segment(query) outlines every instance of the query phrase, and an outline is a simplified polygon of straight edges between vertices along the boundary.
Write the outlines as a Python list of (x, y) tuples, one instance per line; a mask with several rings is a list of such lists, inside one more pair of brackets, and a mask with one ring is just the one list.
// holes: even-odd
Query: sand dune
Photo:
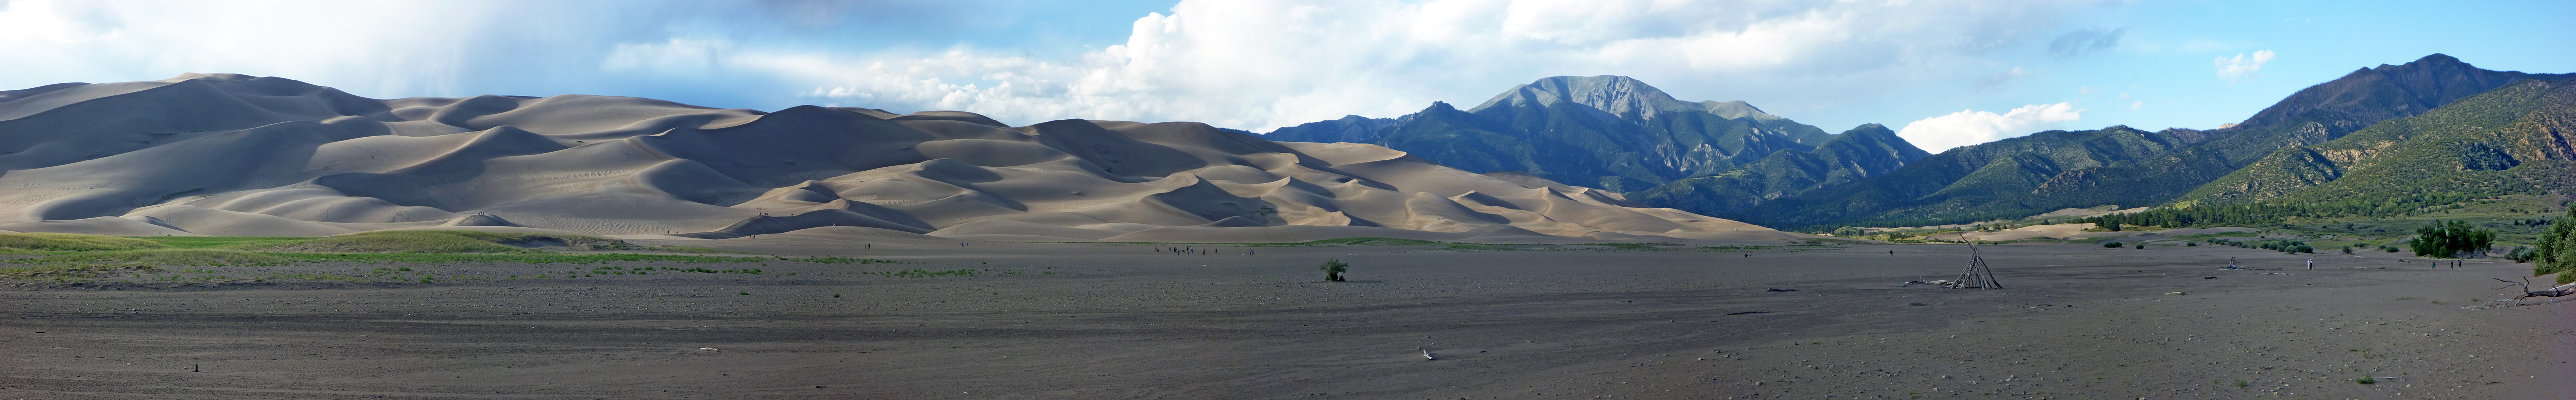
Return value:
[(794, 232), (820, 238), (850, 236), (845, 228), (920, 240), (1275, 242), (1354, 236), (1387, 236), (1442, 240), (1750, 240), (1794, 238), (1800, 235), (1675, 210), (1644, 208), (1614, 193), (1517, 174), (1475, 174), (1440, 166), (1409, 154), (1373, 145), (1272, 142), (1195, 123), (1145, 123), (1067, 119), (1014, 127), (974, 113), (942, 110), (901, 115), (867, 108), (800, 106), (772, 112), (698, 107), (650, 99), (594, 96), (369, 99), (288, 79), (227, 74), (190, 74), (162, 81), (55, 85), (0, 93), (0, 188), (0, 229), (133, 235), (329, 235), (371, 230), (443, 226), (522, 227), (595, 234), (683, 238), (725, 238)]

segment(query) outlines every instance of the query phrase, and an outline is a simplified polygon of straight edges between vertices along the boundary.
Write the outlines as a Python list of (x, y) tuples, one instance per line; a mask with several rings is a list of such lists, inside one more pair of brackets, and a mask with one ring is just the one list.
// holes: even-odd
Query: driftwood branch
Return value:
[(2491, 306), (2503, 306), (2524, 305), (2521, 300), (2538, 297), (2547, 297), (2553, 299), (2540, 304), (2548, 304), (2556, 302), (2555, 298), (2570, 296), (2576, 296), (2576, 284), (2563, 285), (2544, 290), (2530, 290), (2530, 285), (2526, 276), (2525, 281), (2519, 282), (2497, 278), (2492, 278), (2508, 284), (2496, 288), (2500, 289), (2519, 287), (2523, 293), (2509, 299), (2500, 299), (2487, 302), (2470, 308), (2485, 308)]

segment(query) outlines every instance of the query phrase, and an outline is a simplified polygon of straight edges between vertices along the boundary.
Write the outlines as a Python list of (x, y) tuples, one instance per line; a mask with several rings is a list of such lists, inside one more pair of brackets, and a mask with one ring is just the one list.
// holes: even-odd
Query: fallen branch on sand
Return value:
[(2499, 278), (2492, 278), (2508, 284), (2496, 289), (2520, 287), (2524, 293), (2508, 299), (2500, 299), (2486, 302), (2476, 306), (2463, 307), (2469, 309), (2482, 309), (2492, 306), (2505, 306), (2528, 305), (2521, 303), (2523, 299), (2538, 297), (2548, 297), (2553, 299), (2539, 304), (2549, 304), (2557, 302), (2556, 297), (2576, 296), (2576, 284), (2571, 284), (2559, 286), (2549, 289), (2536, 291), (2530, 290), (2527, 276), (2523, 282), (2510, 281)]

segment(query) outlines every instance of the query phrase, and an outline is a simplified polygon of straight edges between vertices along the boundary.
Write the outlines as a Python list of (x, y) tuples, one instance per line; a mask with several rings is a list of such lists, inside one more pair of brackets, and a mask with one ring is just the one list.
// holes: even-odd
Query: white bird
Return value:
[(1423, 349), (1422, 352), (1423, 356), (1426, 357), (1426, 360), (1437, 360), (1432, 354), (1427, 351), (1427, 349)]

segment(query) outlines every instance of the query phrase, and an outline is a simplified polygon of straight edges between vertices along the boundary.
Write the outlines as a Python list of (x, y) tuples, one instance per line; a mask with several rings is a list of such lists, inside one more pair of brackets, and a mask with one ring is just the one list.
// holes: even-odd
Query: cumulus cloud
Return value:
[(742, 55), (732, 61), (743, 68), (767, 68), (815, 85), (800, 92), (826, 100), (900, 110), (963, 109), (1020, 121), (1066, 118), (1197, 121), (1258, 131), (1352, 114), (1390, 116), (1416, 111), (1434, 100), (1476, 103), (1506, 87), (1549, 75), (1623, 74), (1640, 78), (1675, 93), (1762, 94), (1766, 109), (1817, 107), (1974, 68), (1967, 59), (2044, 30), (2076, 4), (1997, 8), (1970, 1), (1821, 2), (1715, 1), (1432, 0), (1420, 2), (1243, 0), (1227, 1), (1185, 0), (1170, 10), (1137, 19), (1126, 42), (1068, 60), (1033, 59), (996, 51), (961, 49), (914, 57), (779, 52)]
[(1983, 0), (1863, 0), (1820, 2), (1753, 0), (1181, 0), (1163, 13), (1135, 12), (1123, 39), (1101, 39), (1098, 48), (1037, 38), (976, 36), (1060, 16), (1038, 13), (1053, 3), (976, 0), (969, 5), (878, 0), (784, 0), (757, 2), (621, 1), (380, 0), (359, 8), (315, 0), (244, 0), (217, 7), (172, 7), (164, 3), (61, 0), (0, 0), (0, 45), (13, 59), (46, 61), (12, 64), (0, 87), (21, 88), (61, 82), (159, 79), (182, 72), (231, 72), (289, 77), (375, 97), (578, 93), (659, 97), (714, 106), (780, 108), (798, 103), (832, 103), (906, 111), (945, 109), (975, 111), (1018, 123), (1070, 118), (1205, 122), (1256, 131), (1354, 114), (1395, 117), (1439, 100), (1473, 104), (1512, 85), (1551, 75), (1619, 74), (1637, 77), (1690, 100), (1752, 100), (1777, 113), (1821, 109), (1927, 83), (1945, 83), (1994, 73), (1987, 58), (2025, 43), (2064, 35), (2057, 21), (2117, 0), (2080, 0), (1999, 7)]
[(2080, 29), (2068, 32), (2059, 36), (2050, 42), (2049, 53), (2060, 58), (2072, 57), (2088, 53), (2106, 50), (2117, 46), (2126, 28), (2115, 28), (2105, 29), (2097, 28), (2095, 29)]
[(2061, 103), (2025, 105), (2000, 114), (1988, 111), (1963, 110), (1958, 112), (1927, 118), (1909, 123), (1899, 130), (1898, 135), (1924, 150), (1937, 153), (1955, 147), (1988, 142), (2061, 127), (2066, 123), (2080, 120), (2082, 111), (2066, 101)]
[(2250, 55), (2241, 53), (2231, 57), (2220, 57), (2213, 60), (2219, 76), (2228, 80), (2231, 85), (2248, 78), (2259, 76), (2259, 72), (2263, 65), (2275, 57), (2274, 52), (2267, 50), (2255, 51)]

